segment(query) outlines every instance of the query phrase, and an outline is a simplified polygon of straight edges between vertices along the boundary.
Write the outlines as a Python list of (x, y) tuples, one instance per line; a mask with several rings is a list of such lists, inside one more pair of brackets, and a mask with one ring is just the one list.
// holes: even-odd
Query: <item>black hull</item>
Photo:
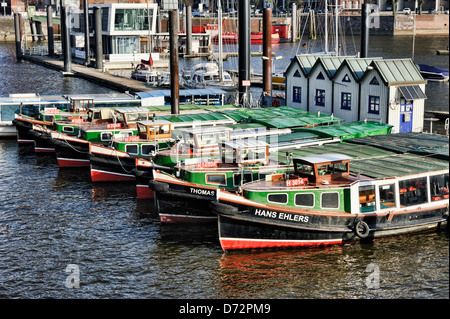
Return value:
[(11, 122), (15, 125), (17, 133), (17, 140), (19, 144), (33, 144), (34, 142), (33, 136), (30, 131), (31, 129), (32, 131), (33, 124), (30, 122), (15, 119)]
[(96, 153), (91, 153), (90, 156), (91, 178), (93, 182), (120, 182), (135, 181), (135, 177), (134, 173), (135, 167), (135, 158), (129, 157), (120, 157)]
[(54, 145), (50, 134), (46, 132), (34, 130), (30, 130), (30, 133), (34, 140), (35, 144), (35, 151), (38, 153), (54, 153), (55, 151)]
[(89, 143), (84, 143), (73, 141), (58, 139), (52, 139), (59, 167), (89, 167)]
[(201, 193), (202, 189), (195, 187), (166, 183), (150, 180), (149, 185), (150, 189), (154, 191), (156, 199), (156, 204), (161, 223), (209, 223), (217, 221), (217, 215), (211, 212), (209, 205), (216, 197), (216, 190), (209, 190)]
[(350, 215), (346, 217), (342, 215), (334, 217), (329, 215), (296, 214), (277, 210), (265, 210), (250, 206), (243, 205), (235, 206), (213, 201), (211, 205), (212, 211), (219, 215), (219, 234), (221, 245), (224, 250), (239, 249), (302, 247), (320, 246), (342, 244), (358, 240), (365, 241), (383, 237), (389, 237), (419, 232), (434, 231), (447, 225), (448, 213), (448, 208), (443, 206), (426, 210), (414, 211), (389, 215), (366, 215), (362, 216)]

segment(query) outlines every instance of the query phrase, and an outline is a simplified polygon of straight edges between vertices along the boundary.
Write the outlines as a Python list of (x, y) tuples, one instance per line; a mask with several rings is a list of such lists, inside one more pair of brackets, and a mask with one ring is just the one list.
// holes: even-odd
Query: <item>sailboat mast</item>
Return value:
[(338, 30), (338, 0), (335, 0), (336, 5), (335, 10), (335, 55), (338, 56), (339, 56), (339, 47)]
[(325, 0), (325, 52), (328, 53), (328, 26), (327, 5), (327, 0)]
[(219, 49), (219, 56), (218, 60), (219, 70), (219, 80), (223, 82), (223, 52), (222, 33), (222, 27), (223, 29), (222, 22), (222, 12), (221, 1), (219, 0), (218, 3), (218, 33), (219, 43), (218, 41)]

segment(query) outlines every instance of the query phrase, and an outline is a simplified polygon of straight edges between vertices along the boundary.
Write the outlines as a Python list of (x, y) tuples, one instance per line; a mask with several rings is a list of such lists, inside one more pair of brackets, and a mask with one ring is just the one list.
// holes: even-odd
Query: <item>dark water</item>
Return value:
[[(160, 225), (151, 200), (137, 200), (134, 184), (92, 184), (87, 170), (59, 169), (52, 155), (37, 156), (27, 147), (18, 147), (15, 140), (0, 140), (0, 298), (146, 298), (177, 299), (181, 298), (206, 299), (250, 298), (285, 299), (314, 298), (322, 299), (339, 298), (389, 299), (406, 298), (440, 299), (449, 298), (449, 241), (447, 232), (382, 240), (366, 246), (361, 244), (315, 249), (281, 250), (223, 253), (218, 242), (216, 227), (168, 227)], [(109, 92), (110, 90), (76, 78), (64, 78), (57, 72), (25, 62), (15, 63), (13, 44), (0, 44), (0, 94), (33, 92), (52, 94)], [(448, 68), (448, 57), (442, 58), (434, 55), (434, 50), (446, 47), (448, 38), (422, 38), (424, 53), (420, 58)], [(427, 87), (428, 103), (433, 99), (431, 107), (448, 108), (448, 83), (434, 83)], [(377, 41), (395, 52), (391, 57), (408, 57), (409, 51), (400, 56), (409, 38), (378, 37), (370, 42), (373, 49)], [(390, 57), (390, 49), (372, 54)], [(287, 44), (284, 48), (287, 55), (293, 50), (293, 45)]]

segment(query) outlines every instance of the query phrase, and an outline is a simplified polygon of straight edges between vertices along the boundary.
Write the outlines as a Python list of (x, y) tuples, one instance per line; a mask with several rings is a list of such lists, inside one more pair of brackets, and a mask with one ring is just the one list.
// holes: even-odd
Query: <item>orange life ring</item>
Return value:
[(275, 98), (276, 99), (273, 99), (272, 103), (272, 107), (279, 107), (280, 105), (280, 104), (279, 100)]

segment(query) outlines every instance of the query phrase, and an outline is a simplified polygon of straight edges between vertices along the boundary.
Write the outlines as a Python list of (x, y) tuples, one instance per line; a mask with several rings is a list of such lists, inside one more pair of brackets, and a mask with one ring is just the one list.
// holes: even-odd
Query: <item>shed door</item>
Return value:
[(412, 130), (413, 114), (413, 103), (412, 101), (408, 101), (402, 98), (400, 104), (400, 133), (409, 132), (413, 131)]

